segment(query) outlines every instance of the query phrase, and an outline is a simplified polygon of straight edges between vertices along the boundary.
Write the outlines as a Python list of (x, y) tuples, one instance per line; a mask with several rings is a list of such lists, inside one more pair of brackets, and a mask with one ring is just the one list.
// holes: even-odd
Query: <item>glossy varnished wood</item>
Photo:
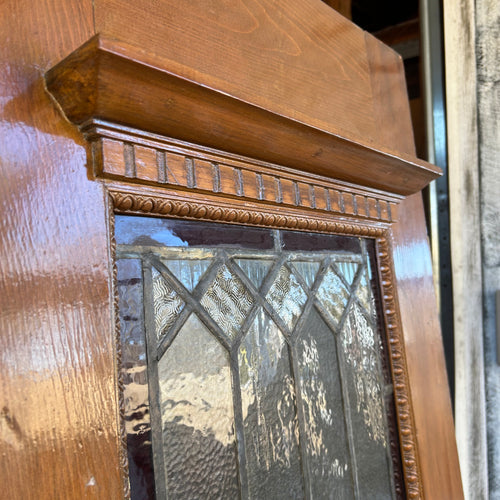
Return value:
[(335, 11), (319, 0), (300, 1), (276, 0), (220, 0), (216, 1), (194, 0), (140, 0), (133, 2), (125, 0), (96, 0), (96, 31), (116, 40), (125, 40), (132, 46), (141, 47), (150, 57), (149, 63), (157, 67), (168, 67), (177, 75), (275, 113), (351, 139), (366, 138), (379, 145), (376, 125), (372, 114), (366, 103), (371, 101), (371, 86), (368, 71), (368, 59), (364, 50), (364, 32)]
[(99, 121), (93, 121), (81, 129), (92, 145), (92, 159), (95, 175), (100, 178), (186, 189), (197, 192), (197, 197), (217, 192), (222, 196), (238, 198), (245, 202), (259, 200), (267, 203), (318, 210), (343, 216), (386, 222), (397, 220), (397, 204), (402, 200), (400, 196), (337, 181), (328, 178), (294, 170), (277, 165), (257, 161), (251, 158), (233, 155), (217, 150)]
[[(49, 0), (41, 3), (7, 2), (0, 26), (7, 39), (0, 46), (5, 79), (0, 151), (2, 220), (1, 289), (2, 328), (0, 334), (2, 400), (0, 410), (1, 479), (11, 498), (119, 498), (123, 496), (119, 411), (113, 338), (111, 232), (107, 226), (109, 189), (117, 211), (131, 212), (354, 234), (356, 225), (364, 236), (381, 238), (392, 233), (392, 250), (383, 241), (382, 279), (393, 284), (396, 292), (384, 298), (391, 327), (400, 330), (407, 363), (397, 364), (395, 379), (409, 375), (409, 389), (400, 390), (400, 424), (408, 491), (426, 498), (462, 498), (462, 494), (440, 335), (435, 307), (423, 210), (419, 194), (400, 203), (399, 220), (390, 228), (389, 219), (370, 220), (358, 213), (321, 213), (321, 207), (307, 206), (307, 188), (295, 206), (264, 199), (244, 199), (228, 184), (220, 190), (183, 186), (166, 185), (152, 166), (159, 150), (150, 144), (116, 140), (118, 147), (102, 156), (101, 168), (94, 171), (93, 152), (81, 133), (66, 120), (57, 104), (44, 92), (42, 75), (97, 33), (124, 51), (111, 56), (112, 66), (97, 95), (84, 86), (93, 80), (91, 70), (81, 82), (80, 93), (95, 98), (89, 109), (114, 109), (126, 124), (140, 103), (147, 103), (148, 93), (136, 88), (138, 67), (146, 89), (181, 82), (196, 90), (190, 98), (196, 103), (236, 102), (232, 129), (218, 127), (220, 114), (214, 106), (204, 120), (211, 134), (187, 138), (196, 143), (228, 151), (246, 127), (234, 118), (240, 109), (250, 110), (239, 117), (254, 124), (271, 114), (277, 120), (252, 139), (252, 149), (240, 152), (259, 160), (258, 143), (266, 144), (285, 122), (296, 124), (288, 146), (292, 151), (303, 137), (303, 128), (318, 130), (336, 143), (331, 150), (347, 148), (341, 155), (353, 171), (348, 179), (374, 185), (370, 158), (353, 162), (349, 142), (380, 153), (391, 164), (391, 150), (408, 159), (415, 156), (400, 59), (318, 0), (271, 0), (219, 2), (97, 0), (92, 2)], [(318, 149), (296, 149), (296, 163), (272, 160), (284, 167), (308, 170)], [(135, 99), (113, 101), (114, 79), (126, 74), (132, 83), (125, 87)], [(162, 102), (157, 121), (146, 120), (138, 125), (151, 134), (177, 101)], [(184, 109), (177, 125), (186, 135), (198, 117)], [(390, 192), (405, 184), (405, 176), (393, 171), (395, 178), (384, 185)], [(284, 191), (284, 196), (297, 196), (292, 181)], [(79, 100), (80, 92), (73, 91), (71, 99)], [(300, 191), (300, 172), (294, 178)]]
[[(433, 284), (431, 258), (421, 193), (409, 197), (399, 204), (398, 220), (392, 227), (392, 257), (394, 265), (395, 289), (398, 297), (400, 321), (404, 339), (413, 419), (416, 430), (416, 443), (424, 498), (436, 500), (464, 498), (454, 430), (453, 414), (450, 397), (441, 335)], [(415, 151), (409, 109), (402, 97), (397, 98), (393, 95), (385, 98), (388, 104), (379, 118), (388, 122), (398, 117), (399, 130), (394, 130), (392, 138), (397, 148), (411, 154)], [(386, 67), (388, 80), (392, 78), (394, 68)], [(381, 72), (381, 89), (383, 85), (384, 76)]]
[[(176, 73), (176, 66), (167, 61), (163, 67), (151, 67), (154, 56), (140, 47), (99, 36), (91, 40), (47, 73), (47, 86), (70, 120), (80, 125), (89, 120), (97, 118), (188, 141), (346, 181), (405, 195), (418, 191), (439, 175), (441, 169), (415, 157), (376, 146), (361, 135), (354, 139), (347, 139), (328, 131), (335, 128), (336, 115), (331, 115), (328, 121), (315, 126), (312, 119), (300, 121), (289, 115), (277, 114), (271, 107), (263, 108), (251, 101), (230, 97), (219, 89), (208, 88), (198, 81), (185, 79)], [(385, 47), (379, 47), (373, 72), (386, 70), (379, 65), (398, 57)], [(374, 81), (378, 108), (384, 105), (375, 77)], [(396, 85), (403, 81), (398, 71), (394, 78)], [(314, 89), (307, 89), (302, 92), (309, 94)], [(339, 108), (336, 113), (344, 112)]]
[(2, 69), (0, 139), (0, 201), (1, 205), (0, 286), (0, 469), (1, 497), (9, 500), (44, 499), (119, 498), (123, 492), (120, 472), (113, 334), (110, 309), (108, 239), (105, 216), (106, 206), (102, 187), (89, 179), (86, 167), (87, 146), (80, 133), (65, 120), (44, 89), (43, 72), (82, 43), (93, 34), (92, 2), (79, 0), (34, 2), (14, 1), (2, 2), (0, 21), (0, 57)]

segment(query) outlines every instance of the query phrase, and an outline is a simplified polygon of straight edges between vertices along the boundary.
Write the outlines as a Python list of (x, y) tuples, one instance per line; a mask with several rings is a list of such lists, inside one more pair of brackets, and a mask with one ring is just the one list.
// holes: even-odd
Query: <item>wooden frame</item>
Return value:
[[(273, 200), (267, 200), (257, 188), (251, 201), (241, 201), (245, 189), (226, 194), (221, 188), (220, 165), (213, 160), (228, 156), (214, 150), (201, 151), (193, 145), (162, 139), (157, 136), (147, 139), (137, 131), (98, 124), (84, 129), (92, 142), (94, 170), (104, 177), (109, 197), (111, 229), (114, 227), (114, 214), (136, 214), (227, 223), (364, 237), (375, 239), (379, 279), (394, 390), (394, 396), (399, 432), (399, 443), (390, 443), (391, 447), (399, 445), (402, 458), (404, 481), (408, 498), (419, 498), (423, 496), (415, 428), (404, 346), (391, 254), (391, 222), (394, 216), (397, 198), (389, 199), (381, 193), (368, 192), (321, 178), (321, 186), (328, 200), (333, 193), (341, 201), (333, 207), (331, 203), (316, 205), (310, 201), (316, 199), (311, 195), (308, 202), (296, 195), (293, 208), (284, 203), (278, 187), (286, 174), (293, 175), (287, 169), (269, 164), (265, 165), (267, 175), (276, 179)], [(145, 144), (149, 147), (160, 144), (164, 156), (189, 151), (193, 157), (196, 151), (195, 162), (186, 153), (175, 166), (180, 170), (191, 169), (191, 174), (185, 174), (184, 179), (195, 179), (196, 161), (206, 173), (208, 165), (216, 165), (204, 179), (207, 186), (213, 186), (216, 194), (210, 195), (192, 180), (182, 191), (151, 185), (151, 174), (165, 167), (164, 158), (158, 156), (158, 151), (146, 149)], [(289, 181), (285, 198), (292, 193), (300, 193), (300, 186), (313, 186), (311, 175), (295, 172), (293, 181)], [(122, 425), (122, 457), (125, 497), (129, 496), (126, 460), (126, 435)], [(249, 172), (256, 162), (243, 157), (232, 157), (226, 162), (235, 162), (238, 172)], [(116, 288), (116, 266), (114, 266), (115, 318), (118, 318), (118, 302)], [(126, 148), (138, 148), (146, 161), (141, 161)], [(124, 408), (121, 381), (120, 384), (120, 411), (124, 422)], [(229, 175), (237, 186), (243, 175)], [(119, 323), (116, 319), (116, 339), (119, 346)], [(127, 182), (113, 180), (126, 178), (126, 172), (131, 179)], [(119, 352), (117, 357), (119, 368), (120, 358)], [(176, 179), (175, 171), (170, 174)], [(110, 144), (110, 134), (114, 143)], [(150, 185), (138, 184), (142, 181)], [(113, 256), (115, 244), (113, 239)]]
[[(409, 406), (412, 411), (416, 462), (407, 464), (418, 472), (421, 498), (461, 498), (462, 494), (441, 340), (435, 305), (423, 209), (418, 189), (438, 171), (416, 159), (401, 61), (396, 54), (318, 0), (264, 0), (236, 2), (193, 2), (182, 0), (94, 0), (48, 0), (42, 3), (7, 2), (0, 23), (9, 40), (0, 50), (6, 68), (4, 91), (6, 102), (0, 111), (3, 142), (0, 157), (4, 181), (0, 187), (4, 213), (2, 224), (1, 295), (2, 408), (0, 414), (0, 438), (6, 451), (0, 474), (11, 498), (118, 498), (122, 496), (124, 463), (120, 442), (119, 397), (114, 336), (112, 230), (108, 204), (111, 191), (124, 212), (134, 205), (175, 215), (240, 217), (256, 224), (287, 224), (318, 231), (343, 231), (355, 226), (374, 232), (370, 238), (385, 238), (398, 305), (394, 305), (406, 358)], [(155, 100), (156, 92), (139, 92), (133, 84), (123, 87), (123, 75), (134, 76), (140, 80), (143, 69), (157, 81), (183, 82), (209, 105), (214, 99), (229, 105), (222, 112), (216, 107), (204, 108), (215, 124), (225, 119), (225, 133), (214, 127), (206, 141), (149, 127), (155, 110), (168, 118), (193, 123), (198, 115), (166, 114), (175, 100)], [(47, 92), (46, 72), (98, 34), (124, 50), (111, 57), (126, 73), (113, 68), (113, 79), (75, 78), (55, 96)], [(198, 187), (146, 178), (139, 162), (168, 143), (184, 149), (190, 141), (188, 158), (208, 156), (209, 170), (215, 171), (211, 147), (220, 149), (220, 182), (199, 184), (203, 177), (190, 177)], [(75, 125), (90, 120), (112, 122), (126, 138), (124, 151), (91, 146)], [(63, 94), (69, 103), (83, 94), (103, 104), (109, 95), (121, 96), (114, 105), (136, 110), (120, 117), (105, 116), (106, 108), (93, 107), (81, 122), (69, 122)], [(263, 175), (257, 197), (248, 196), (253, 191), (234, 192), (233, 172), (261, 173), (271, 174), (272, 182)], [(108, 166), (113, 156), (123, 168), (122, 151), (137, 153), (134, 171), (99, 171), (101, 150)], [(249, 117), (259, 115), (244, 132), (248, 144), (221, 140)], [(283, 124), (290, 133), (273, 142), (264, 132), (271, 124)], [(141, 129), (142, 141), (133, 138), (132, 129)], [(284, 197), (283, 186), (292, 189), (292, 197)], [(329, 148), (312, 147), (317, 139)], [(130, 102), (129, 95), (148, 99)], [(326, 150), (329, 162), (321, 163)]]

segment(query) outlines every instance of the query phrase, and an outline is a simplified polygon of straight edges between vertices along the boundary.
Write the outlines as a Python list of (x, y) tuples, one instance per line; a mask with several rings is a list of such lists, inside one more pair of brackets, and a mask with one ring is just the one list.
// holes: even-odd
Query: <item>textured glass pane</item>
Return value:
[(344, 355), (344, 383), (347, 385), (353, 434), (354, 451), (357, 465), (360, 498), (383, 499), (392, 498), (392, 487), (389, 471), (389, 455), (387, 439), (387, 427), (383, 396), (383, 376), (380, 365), (379, 358), (381, 354), (381, 344), (375, 332), (357, 304), (353, 304), (342, 331), (340, 340)]
[(183, 285), (187, 289), (192, 292), (199, 282), (211, 263), (211, 259), (195, 260), (190, 260), (186, 259), (182, 260), (169, 260), (171, 259), (162, 261), (170, 271)]
[(368, 278), (366, 268), (363, 272), (356, 294), (361, 303), (365, 309), (370, 315), (373, 314), (374, 308), (372, 302), (372, 296), (370, 284)]
[(305, 435), (302, 440), (302, 445), (305, 451), (307, 472), (309, 479), (309, 497), (321, 499), (352, 499), (354, 494), (351, 459), (349, 451), (340, 378), (335, 340), (333, 333), (313, 308), (306, 323), (307, 327), (297, 340), (295, 350), (297, 358), (298, 374), (304, 419)]
[(298, 251), (302, 250), (315, 251), (330, 251), (332, 252), (345, 251), (350, 253), (361, 254), (361, 247), (359, 238), (346, 236), (319, 234), (315, 233), (304, 233), (292, 231), (281, 231), (283, 244), (285, 250), (293, 250)]
[(240, 280), (224, 265), (223, 265), (218, 272), (214, 281), (210, 286), (202, 298), (201, 303), (218, 325), (231, 339), (235, 337), (253, 303), (253, 299)]
[(290, 363), (287, 345), (277, 326), (261, 309), (258, 313), (251, 328), (243, 340), (239, 350), (238, 357), (244, 426), (245, 450), (250, 499), (282, 499), (303, 498), (303, 491), (298, 442), (298, 425), (296, 415), (294, 384), (290, 371)]
[(153, 288), (154, 312), (156, 329), (156, 333), (158, 338), (168, 332), (168, 331), (173, 324), (184, 305), (184, 303), (178, 295), (168, 284), (159, 272), (154, 268), (152, 268)]
[(166, 219), (136, 216), (124, 216), (116, 215), (115, 220), (115, 235), (117, 243), (127, 245), (181, 247), (185, 246), (194, 247), (199, 246), (214, 247), (225, 246), (239, 248), (270, 249), (274, 248), (274, 240), (272, 231), (267, 229), (246, 227), (234, 225), (194, 221), (184, 221), (173, 219)]
[[(159, 266), (152, 270), (153, 301), (157, 333), (169, 332), (171, 344), (161, 343), (162, 357), (158, 360), (155, 332), (148, 332), (148, 340), (153, 337), (153, 345), (148, 347), (151, 379), (152, 400), (160, 402), (151, 409), (154, 418), (155, 460), (157, 471), (163, 472), (157, 491), (167, 488), (167, 497), (189, 499), (222, 498), (284, 499), (295, 498), (394, 498), (394, 489), (391, 475), (398, 465), (397, 429), (389, 426), (384, 398), (392, 392), (385, 389), (383, 356), (375, 312), (373, 291), (362, 248), (371, 249), (372, 266), (376, 266), (373, 250), (358, 238), (173, 220), (117, 216), (118, 253), (141, 256), (148, 267), (159, 258), (169, 271)], [(145, 357), (141, 261), (131, 259), (119, 273), (119, 285), (128, 433), (131, 473), (132, 498), (152, 498), (151, 451)], [(174, 338), (173, 326), (184, 309), (189, 292), (194, 295), (189, 302), (190, 316)], [(236, 352), (229, 354), (218, 339), (219, 331), (225, 334)], [(184, 287), (186, 292), (178, 294), (171, 272)], [(334, 263), (320, 275), (321, 263), (330, 258)], [(315, 299), (306, 317), (301, 319), (308, 299)], [(265, 285), (266, 294), (258, 298), (252, 291)], [(236, 264), (255, 287), (248, 287)], [(208, 314), (214, 321), (212, 334), (208, 329)], [(278, 259), (284, 263), (278, 271), (273, 265)], [(220, 267), (211, 268), (215, 255)], [(273, 272), (273, 283), (267, 288), (269, 275)], [(391, 441), (396, 459), (392, 462)], [(312, 297), (314, 283), (319, 287)]]
[(298, 272), (307, 284), (310, 289), (314, 283), (320, 264), (319, 262), (303, 261), (294, 261), (293, 266)]
[(292, 330), (296, 322), (302, 313), (302, 309), (307, 299), (307, 295), (295, 278), (285, 266), (282, 266), (277, 276), (266, 297), (267, 301), (270, 303), (286, 324)]
[(259, 289), (270, 268), (274, 261), (269, 260), (251, 259), (235, 259), (235, 261), (238, 265), (245, 273), (257, 289)]
[(127, 437), (127, 444), (130, 486), (132, 498), (154, 498), (153, 460), (151, 450), (151, 430), (149, 406), (149, 398), (144, 329), (143, 296), (143, 286), (141, 262), (135, 259), (117, 260), (117, 283), (119, 299), (122, 373), (123, 383), (123, 392), (125, 411), (125, 426)]
[(333, 270), (329, 268), (323, 279), (317, 293), (317, 297), (323, 306), (334, 319), (339, 322), (347, 304), (350, 294), (343, 282)]
[(349, 285), (353, 285), (352, 284), (359, 266), (357, 263), (341, 261), (335, 263), (339, 271), (343, 276)]
[(239, 493), (235, 439), (230, 367), (228, 354), (195, 315), (191, 315), (158, 364), (162, 421), (165, 472), (169, 499), (238, 498)]

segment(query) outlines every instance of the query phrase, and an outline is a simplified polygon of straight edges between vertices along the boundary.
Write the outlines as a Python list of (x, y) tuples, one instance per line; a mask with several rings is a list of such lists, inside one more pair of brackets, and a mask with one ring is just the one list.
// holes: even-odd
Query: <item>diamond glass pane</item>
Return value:
[(157, 338), (159, 338), (163, 335), (166, 334), (175, 321), (178, 315), (184, 307), (184, 302), (166, 281), (160, 273), (154, 268), (152, 268), (153, 291), (154, 311)]
[(205, 498), (238, 498), (239, 491), (235, 442), (233, 405), (229, 356), (227, 352), (195, 315), (191, 315), (158, 364), (163, 441), (163, 449), (168, 498), (198, 499)]
[(281, 317), (290, 330), (292, 330), (301, 314), (304, 305), (307, 299), (307, 296), (295, 277), (290, 272), (286, 266), (282, 266), (279, 271), (277, 276), (266, 297), (267, 300)]
[(200, 302), (217, 324), (229, 338), (233, 339), (237, 334), (251, 307), (254, 301), (252, 297), (240, 280), (230, 271), (225, 264), (219, 270), (214, 280), (202, 298)]
[(330, 268), (329, 268), (323, 279), (317, 293), (317, 297), (323, 306), (336, 322), (340, 322), (341, 318), (349, 299), (350, 293), (338, 275)]

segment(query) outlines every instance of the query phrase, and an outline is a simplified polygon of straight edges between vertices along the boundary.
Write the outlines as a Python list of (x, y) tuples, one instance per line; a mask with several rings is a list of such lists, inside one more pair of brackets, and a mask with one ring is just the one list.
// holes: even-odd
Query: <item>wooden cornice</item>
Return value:
[(325, 177), (235, 155), (141, 131), (100, 121), (94, 120), (79, 127), (92, 146), (92, 162), (95, 175), (110, 184), (116, 182), (141, 185), (137, 188), (156, 187), (160, 192), (170, 190), (189, 191), (200, 197), (212, 196), (236, 199), (240, 202), (270, 205), (277, 213), (285, 207), (306, 209), (312, 217), (313, 212), (324, 214), (335, 214), (343, 219), (370, 220), (382, 223), (391, 223), (397, 220), (397, 207), (403, 197), (338, 181), (334, 181)]
[(135, 47), (99, 36), (95, 36), (48, 72), (46, 76), (47, 87), (70, 120), (78, 126), (93, 119), (99, 119), (253, 158), (391, 193), (406, 195), (419, 191), (440, 174), (439, 168), (417, 158), (353, 141), (299, 121), (275, 113), (253, 104), (179, 76), (165, 67), (154, 66), (149, 61), (148, 54)]

